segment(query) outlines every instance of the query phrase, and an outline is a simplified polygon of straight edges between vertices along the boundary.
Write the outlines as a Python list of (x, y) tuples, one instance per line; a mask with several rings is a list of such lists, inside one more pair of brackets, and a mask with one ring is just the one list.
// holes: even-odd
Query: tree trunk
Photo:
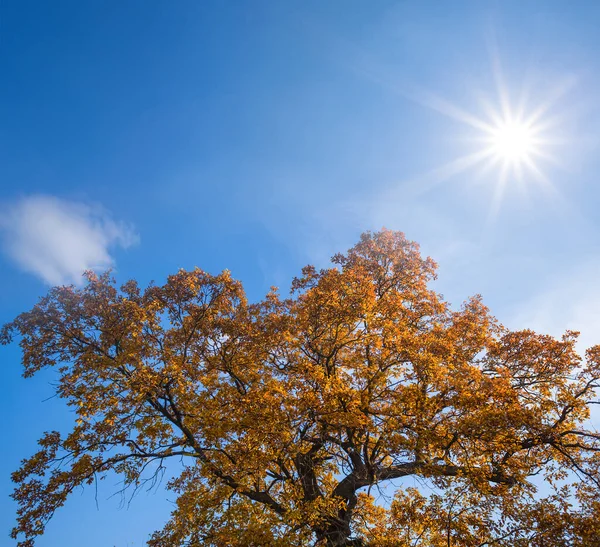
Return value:
[(326, 526), (318, 530), (317, 531), (317, 545), (323, 545), (326, 547), (364, 547), (364, 543), (361, 539), (351, 538), (351, 531), (349, 523), (346, 519), (337, 519), (328, 522)]

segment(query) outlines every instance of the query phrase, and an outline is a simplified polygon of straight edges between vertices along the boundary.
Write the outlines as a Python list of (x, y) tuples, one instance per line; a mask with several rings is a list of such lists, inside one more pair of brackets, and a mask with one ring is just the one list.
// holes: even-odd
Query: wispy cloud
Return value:
[(566, 329), (580, 331), (579, 344), (580, 352), (600, 342), (600, 286), (597, 281), (600, 270), (600, 261), (596, 260), (585, 262), (555, 278), (545, 285), (516, 311), (513, 321), (508, 326), (516, 328), (531, 328), (559, 337)]
[(7, 205), (1, 210), (0, 225), (4, 253), (23, 270), (35, 274), (48, 284), (55, 285), (71, 283), (82, 284), (82, 273), (86, 270), (102, 271), (114, 265), (114, 260), (110, 252), (116, 246), (126, 248), (138, 241), (138, 237), (132, 227), (124, 223), (113, 220), (107, 212), (100, 207), (44, 195), (35, 195), (22, 198)]
[[(600, 270), (600, 261), (594, 259), (587, 262), (580, 264), (569, 272), (557, 277), (547, 285), (541, 288), (540, 292), (532, 297), (530, 301), (526, 302), (515, 316), (514, 322), (509, 327), (520, 328), (529, 327), (558, 337), (567, 329), (580, 332), (577, 348), (581, 356), (587, 348), (600, 343), (600, 286), (597, 281)], [(590, 424), (597, 429), (600, 428), (600, 406), (591, 407)]]

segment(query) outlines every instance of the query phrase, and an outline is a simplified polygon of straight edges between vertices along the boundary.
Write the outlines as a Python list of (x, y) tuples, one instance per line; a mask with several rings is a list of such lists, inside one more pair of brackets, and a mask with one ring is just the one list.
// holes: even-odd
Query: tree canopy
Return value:
[[(198, 269), (175, 273), (162, 285), (141, 289), (134, 280), (118, 288), (111, 276), (88, 273), (85, 287), (57, 287), (0, 331), (2, 344), (20, 339), (25, 377), (52, 366), (57, 374), (56, 392), (72, 409), (76, 418), (70, 432), (48, 431), (39, 442), (40, 449), (13, 474), (19, 519), (12, 533), (22, 547), (31, 547), (72, 491), (114, 471), (133, 489), (150, 479), (167, 459), (176, 459), (178, 472), (166, 485), (177, 495), (170, 521), (148, 539), (149, 546), (313, 546), (426, 547), (541, 546), (588, 547), (600, 544), (600, 436), (588, 422), (600, 376), (600, 345), (588, 349), (582, 359), (575, 350), (577, 332), (567, 332), (559, 339), (528, 330), (512, 331), (501, 325), (476, 296), (455, 311), (431, 286), (437, 266), (399, 232), (365, 233), (349, 252), (334, 256), (330, 269), (304, 268), (285, 299), (274, 288), (261, 302), (248, 303), (241, 284), (226, 271), (215, 276)], [(537, 494), (533, 476), (548, 483), (548, 493)]]

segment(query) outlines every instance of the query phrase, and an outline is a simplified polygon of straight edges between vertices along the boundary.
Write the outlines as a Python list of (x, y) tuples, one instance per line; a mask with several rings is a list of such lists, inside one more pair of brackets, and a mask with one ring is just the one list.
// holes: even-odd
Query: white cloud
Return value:
[(114, 260), (109, 251), (116, 246), (127, 248), (139, 239), (131, 227), (121, 222), (116, 222), (102, 208), (45, 195), (34, 195), (19, 199), (5, 207), (1, 212), (0, 221), (4, 251), (20, 268), (36, 275), (51, 286), (70, 283), (82, 284), (82, 273), (86, 270), (102, 271), (113, 266)]

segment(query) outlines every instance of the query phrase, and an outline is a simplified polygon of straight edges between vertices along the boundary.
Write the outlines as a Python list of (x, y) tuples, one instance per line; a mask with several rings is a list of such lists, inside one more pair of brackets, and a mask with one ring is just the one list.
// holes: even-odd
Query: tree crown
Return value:
[[(1, 343), (9, 343), (16, 334), (20, 338), (25, 377), (47, 367), (57, 367), (57, 392), (77, 414), (69, 433), (47, 432), (39, 442), (41, 448), (13, 474), (19, 519), (12, 533), (22, 547), (30, 547), (72, 491), (114, 471), (133, 489), (147, 479), (152, 463), (174, 458), (183, 461), (182, 472), (167, 484), (178, 496), (171, 520), (149, 540), (149, 546), (296, 545), (442, 546), (481, 547), (485, 545), (596, 546), (599, 540), (600, 434), (586, 426), (600, 376), (600, 345), (587, 350), (584, 360), (575, 352), (576, 332), (567, 332), (560, 340), (528, 330), (510, 331), (498, 323), (476, 296), (455, 311), (428, 285), (435, 275), (435, 262), (421, 257), (418, 246), (396, 231), (363, 234), (358, 244), (344, 254), (335, 255), (331, 269), (304, 268), (287, 299), (274, 290), (258, 303), (248, 303), (241, 284), (226, 271), (215, 276), (198, 269), (175, 273), (162, 285), (140, 289), (133, 280), (118, 288), (109, 275), (88, 274), (85, 288), (58, 287), (1, 330)], [(398, 487), (391, 503), (377, 503), (374, 488), (408, 476), (419, 477), (436, 488), (429, 497), (415, 489)], [(556, 493), (539, 500), (529, 478), (539, 474), (556, 487)]]

